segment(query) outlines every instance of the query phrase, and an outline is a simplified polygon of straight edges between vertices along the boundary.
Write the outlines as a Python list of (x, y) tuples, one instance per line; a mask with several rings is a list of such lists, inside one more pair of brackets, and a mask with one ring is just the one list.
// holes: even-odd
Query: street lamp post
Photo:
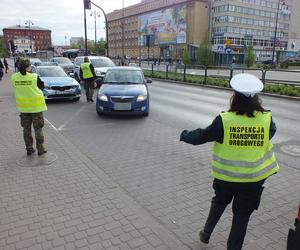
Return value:
[(106, 45), (107, 57), (109, 57), (109, 48), (108, 33), (108, 26), (107, 17), (104, 11), (101, 7), (96, 4), (92, 2), (91, 3), (91, 4), (98, 8), (102, 11), (105, 18), (105, 22), (106, 36)]
[(272, 64), (274, 64), (275, 51), (276, 45), (277, 34), (278, 26), (279, 13), (281, 1), (283, 6), (284, 4), (285, 6), (285, 2), (282, 0), (278, 0), (277, 10), (276, 17), (275, 27), (274, 38), (273, 44), (272, 55)]
[(95, 32), (95, 49), (97, 45), (97, 30), (96, 26), (97, 28), (96, 23), (96, 18), (101, 16), (100, 15), (95, 9), (90, 15), (91, 16), (95, 15), (94, 16), (94, 20)]
[(32, 21), (28, 19), (28, 20), (25, 21), (25, 25), (28, 25), (29, 31), (30, 46), (31, 52), (32, 54), (32, 42), (31, 29), (31, 25), (35, 25), (34, 24)]

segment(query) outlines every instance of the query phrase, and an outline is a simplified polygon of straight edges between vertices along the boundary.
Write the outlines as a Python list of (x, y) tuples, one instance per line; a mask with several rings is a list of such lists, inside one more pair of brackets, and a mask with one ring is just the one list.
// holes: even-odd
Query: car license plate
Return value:
[(115, 103), (114, 106), (114, 110), (124, 111), (127, 110), (131, 110), (131, 103)]
[(69, 94), (72, 93), (68, 90), (64, 90), (66, 91), (56, 91), (56, 94), (59, 95), (65, 94)]

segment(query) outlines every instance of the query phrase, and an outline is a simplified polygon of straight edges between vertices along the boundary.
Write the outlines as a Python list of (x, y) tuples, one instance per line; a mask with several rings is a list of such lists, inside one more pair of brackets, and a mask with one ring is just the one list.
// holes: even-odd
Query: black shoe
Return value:
[(199, 233), (200, 241), (206, 244), (208, 244), (209, 243), (210, 235), (203, 230), (202, 229)]
[(94, 100), (92, 99), (89, 100), (92, 102), (94, 102)]
[(46, 150), (42, 150), (44, 151), (38, 152), (39, 157), (40, 156), (44, 154), (48, 152)]
[(27, 155), (29, 156), (35, 153), (35, 149), (30, 149), (32, 150), (27, 150)]

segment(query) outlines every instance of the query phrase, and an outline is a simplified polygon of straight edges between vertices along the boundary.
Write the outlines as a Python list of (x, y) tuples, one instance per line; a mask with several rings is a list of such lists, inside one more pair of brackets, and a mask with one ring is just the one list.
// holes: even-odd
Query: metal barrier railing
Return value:
[(174, 74), (175, 73), (178, 79), (180, 77), (185, 82), (188, 76), (200, 76), (204, 77), (203, 83), (207, 84), (208, 77), (216, 77), (228, 80), (228, 85), (229, 87), (229, 82), (233, 76), (238, 73), (250, 73), (256, 76), (261, 79), (263, 83), (281, 84), (285, 84), (300, 87), (300, 71), (294, 70), (263, 69), (248, 68), (238, 67), (233, 68), (221, 66), (215, 66), (195, 65), (188, 67), (184, 65), (179, 65), (181, 66), (175, 65), (166, 64), (160, 65), (151, 63), (149, 66), (144, 64), (141, 65), (142, 68), (151, 71), (151, 75), (154, 76), (154, 72), (165, 72), (165, 78), (169, 80), (170, 73)]

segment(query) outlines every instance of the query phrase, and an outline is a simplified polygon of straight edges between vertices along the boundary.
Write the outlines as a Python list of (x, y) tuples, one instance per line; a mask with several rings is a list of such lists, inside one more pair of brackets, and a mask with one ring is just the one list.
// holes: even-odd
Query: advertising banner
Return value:
[(186, 14), (186, 5), (179, 5), (174, 7), (150, 13), (138, 17), (139, 32), (140, 36), (139, 38), (142, 46), (147, 46), (144, 44), (143, 37), (146, 35), (154, 35), (154, 44), (177, 44), (186, 43), (186, 33), (187, 29)]

